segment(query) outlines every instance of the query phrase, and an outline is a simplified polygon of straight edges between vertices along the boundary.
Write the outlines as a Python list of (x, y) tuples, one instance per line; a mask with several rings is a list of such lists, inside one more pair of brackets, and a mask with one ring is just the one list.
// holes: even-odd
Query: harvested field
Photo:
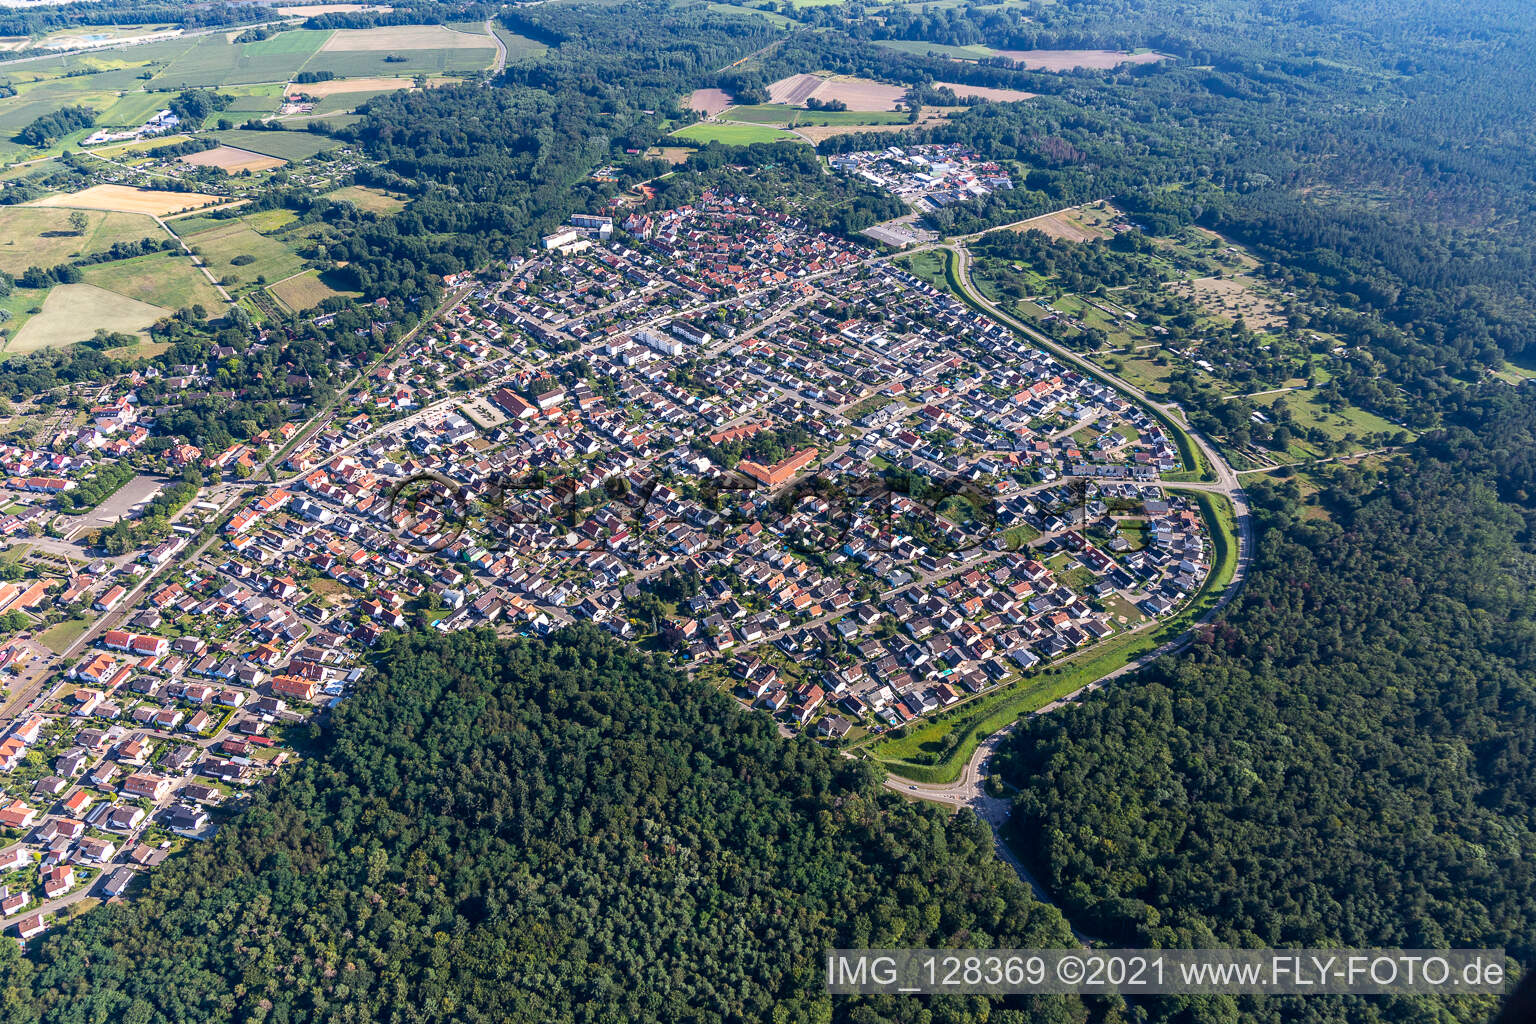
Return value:
[(686, 162), (694, 151), (685, 147), (663, 147), (657, 148), (653, 147), (646, 155), (653, 158), (663, 159), (675, 165)]
[(171, 310), (136, 300), (87, 284), (67, 284), (55, 287), (44, 302), (42, 312), (28, 320), (4, 351), (6, 355), (22, 354), (48, 347), (61, 347), (90, 339), (98, 328), (137, 335), (158, 320), (170, 314)]
[(812, 98), (823, 101), (841, 100), (849, 111), (880, 111), (893, 110), (906, 94), (905, 88), (847, 76), (828, 77), (810, 74), (800, 74), (776, 81), (767, 87), (771, 103), (801, 106)]
[(894, 110), (907, 92), (906, 87), (883, 84), (871, 80), (841, 76), (827, 80), (814, 94), (814, 98), (824, 101), (839, 100), (846, 104), (849, 111), (873, 111)]
[(214, 149), (204, 151), (179, 158), (181, 162), (194, 166), (215, 167), (223, 170), (230, 174), (236, 174), (244, 170), (259, 171), (269, 170), (286, 165), (288, 161), (228, 146), (220, 146)]
[[(337, 94), (374, 93), (414, 88), (413, 77), (408, 76), (394, 77), (374, 77), (339, 79), (324, 82), (303, 84), (290, 83), (285, 90), (288, 97), (306, 95), (317, 99)], [(449, 79), (439, 78), (428, 79), (427, 86), (434, 87), (445, 83)]]
[(801, 105), (825, 82), (820, 76), (808, 74), (798, 74), (775, 82), (769, 85), (767, 90), (770, 102), (778, 104)]
[(708, 89), (698, 89), (691, 93), (688, 99), (688, 109), (699, 111), (707, 116), (717, 115), (732, 105), (733, 101), (731, 95), (720, 89), (712, 88)]
[(394, 26), (364, 29), (347, 29), (335, 30), (319, 52), (378, 52), (402, 50), (447, 49), (480, 49), (494, 46), (488, 35), (455, 31), (442, 26), (415, 25), (411, 26)]
[(1073, 242), (1085, 242), (1112, 237), (1115, 233), (1110, 226), (1120, 213), (1112, 208), (1094, 206), (1063, 210), (1024, 221), (1013, 226), (1016, 231), (1038, 230), (1053, 238)]
[(1020, 101), (1034, 98), (1037, 94), (1012, 89), (985, 87), (946, 82), (935, 82), (934, 86), (948, 89), (961, 99), (975, 97), (998, 102)]
[(79, 192), (49, 196), (25, 205), (43, 207), (59, 207), (102, 210), (160, 216), (224, 202), (227, 197), (198, 193), (188, 193), (141, 189), (117, 184), (104, 184), (91, 187)]
[(1170, 283), (1167, 287), (1172, 291), (1193, 299), (1208, 311), (1231, 320), (1242, 318), (1251, 329), (1277, 330), (1285, 326), (1286, 321), (1278, 304), (1258, 291), (1259, 282), (1245, 274), (1237, 277), (1209, 277)]
[(1145, 64), (1167, 59), (1165, 55), (1150, 52), (1133, 54), (1121, 51), (1097, 50), (998, 50), (998, 55), (1023, 64), (1029, 69), (1051, 71), (1062, 71), (1078, 69), (1107, 70), (1126, 64)]

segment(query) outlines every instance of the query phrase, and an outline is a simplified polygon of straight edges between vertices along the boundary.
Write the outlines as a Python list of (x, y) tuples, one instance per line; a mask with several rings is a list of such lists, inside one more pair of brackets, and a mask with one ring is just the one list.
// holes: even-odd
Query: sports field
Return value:
[(168, 309), (128, 298), (90, 284), (81, 283), (56, 286), (48, 295), (41, 312), (30, 319), (5, 348), (5, 355), (23, 354), (47, 347), (61, 347), (87, 340), (99, 329), (136, 334), (170, 313)]
[(718, 142), (730, 145), (745, 145), (786, 141), (793, 142), (804, 142), (799, 137), (789, 132), (770, 127), (750, 124), (698, 123), (681, 129), (673, 134), (673, 138), (684, 139), (699, 143)]
[(34, 207), (58, 207), (101, 210), (162, 216), (223, 202), (228, 197), (199, 193), (188, 193), (142, 189), (116, 184), (95, 185), (79, 192), (48, 196), (26, 205)]
[(74, 211), (52, 208), (10, 206), (0, 208), (0, 270), (16, 276), (32, 266), (51, 267), (82, 255), (102, 251), (121, 241), (138, 241), (144, 238), (164, 239), (165, 235), (149, 216), (84, 210), (87, 226), (83, 234), (76, 235), (68, 220)]

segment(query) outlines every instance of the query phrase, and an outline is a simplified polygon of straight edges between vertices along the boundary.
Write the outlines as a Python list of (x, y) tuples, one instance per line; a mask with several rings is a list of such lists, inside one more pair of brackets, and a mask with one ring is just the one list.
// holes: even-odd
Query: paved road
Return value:
[(495, 30), (493, 17), (488, 17), (484, 23), (486, 31), (491, 37), (495, 43), (497, 51), (497, 57), (489, 73), (492, 78), (498, 75), (504, 70), (508, 57), (508, 52), (504, 43)]
[[(199, 555), (211, 545), (222, 539), (222, 534), (215, 532), (208, 540), (147, 573), (137, 586), (127, 593), (115, 609), (101, 614), (58, 656), (57, 665), (66, 669), (75, 656), (104, 632), (122, 622), (135, 613), (140, 602), (155, 582)], [(0, 713), (0, 720), (16, 719), (41, 707), (49, 695), (64, 679), (63, 674), (50, 671), (42, 674), (33, 684), (14, 694)], [(217, 516), (227, 515), (244, 495), (236, 490), (232, 499), (222, 505)]]

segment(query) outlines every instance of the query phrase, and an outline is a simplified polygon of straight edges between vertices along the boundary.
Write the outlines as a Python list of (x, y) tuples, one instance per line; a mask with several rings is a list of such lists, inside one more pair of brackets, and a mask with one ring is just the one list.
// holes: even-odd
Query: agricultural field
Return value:
[(689, 109), (696, 110), (708, 116), (718, 115), (732, 106), (733, 102), (731, 95), (717, 88), (695, 89), (686, 100)]
[(187, 155), (179, 158), (181, 162), (193, 166), (218, 168), (230, 174), (237, 174), (243, 171), (259, 172), (285, 166), (287, 161), (283, 159), (228, 146), (221, 146), (217, 148)]
[[(237, 286), (255, 282), (261, 277), (267, 282), (279, 281), (300, 272), (304, 261), (282, 242), (259, 233), (243, 220), (233, 219), (189, 235), (182, 235), (184, 242), (201, 254), (208, 267), (219, 280), (234, 279)], [(245, 257), (253, 258), (246, 263)]]
[(804, 140), (789, 132), (767, 126), (710, 122), (702, 122), (685, 127), (674, 133), (671, 137), (703, 144), (718, 142), (729, 145), (746, 145), (787, 141), (799, 142)]
[(782, 79), (769, 85), (767, 89), (771, 103), (802, 106), (812, 99), (825, 102), (837, 100), (845, 103), (849, 111), (893, 111), (906, 94), (906, 88), (854, 77), (811, 74), (799, 74)]
[(309, 270), (269, 286), (267, 291), (292, 312), (303, 312), (332, 297), (339, 296), (360, 297), (362, 293), (334, 288), (319, 271)]
[(327, 199), (350, 202), (366, 212), (386, 215), (396, 213), (407, 205), (405, 200), (376, 189), (360, 186), (349, 186), (324, 194)]
[(282, 85), (277, 83), (265, 83), (256, 85), (229, 87), (219, 90), (225, 94), (233, 96), (233, 100), (225, 109), (210, 113), (199, 127), (206, 130), (216, 128), (221, 121), (240, 123), (255, 117), (265, 117), (275, 115), (280, 109), (282, 102)]
[(188, 41), (189, 45), (151, 80), (151, 87), (157, 89), (175, 89), (195, 87), (212, 87), (288, 81), (308, 64), (330, 37), (330, 32), (298, 29), (279, 33), (264, 40), (242, 44), (232, 44), (222, 35), (201, 36)]
[(332, 51), (316, 56), (308, 66), (310, 70), (329, 70), (344, 78), (373, 77), (400, 74), (413, 75), (419, 73), (430, 75), (469, 74), (487, 70), (495, 60), (495, 48), (475, 49), (454, 47), (450, 48), (388, 51), (380, 50), (348, 51)]
[(227, 197), (193, 192), (178, 192), (142, 189), (121, 185), (105, 184), (93, 186), (79, 192), (48, 196), (28, 204), (32, 207), (57, 207), (100, 210), (161, 216), (224, 202)]
[[(308, 67), (312, 70), (328, 70), (344, 78), (419, 73), (473, 72), (491, 67), (496, 55), (494, 43), (479, 24), (456, 29), (443, 26), (392, 26), (362, 29), (345, 29), (332, 32), (321, 52)], [(517, 47), (509, 46), (509, 59), (513, 53), (527, 54), (535, 44), (530, 40)]]
[(114, 243), (165, 238), (164, 233), (149, 216), (96, 211), (83, 212), (87, 222), (85, 232), (77, 235), (68, 220), (75, 211), (54, 208), (10, 206), (0, 208), (0, 270), (16, 276), (32, 266), (51, 267), (78, 257), (110, 248)]
[(83, 281), (127, 298), (174, 310), (201, 304), (210, 315), (221, 315), (224, 304), (219, 294), (186, 255), (179, 252), (163, 252), (133, 259), (93, 265), (82, 269)]
[(304, 115), (290, 115), (285, 121), (296, 121), (314, 119), (323, 119), (328, 124), (338, 124), (338, 115), (345, 118), (373, 99), (399, 89), (358, 92), (338, 92), (318, 99), (313, 105), (309, 113)]
[[(334, 79), (326, 82), (296, 84), (292, 83), (287, 86), (286, 92), (289, 97), (304, 95), (318, 99), (339, 94), (377, 93), (414, 88), (413, 76), (403, 74), (395, 76), (381, 76), (361, 78)], [(434, 87), (445, 83), (449, 79), (437, 78), (427, 80), (427, 87)]]
[(99, 329), (132, 334), (140, 333), (158, 320), (170, 314), (171, 310), (123, 296), (91, 284), (79, 283), (56, 286), (49, 294), (40, 313), (29, 319), (4, 349), (5, 356), (23, 354), (47, 347), (61, 347), (87, 340)]
[(488, 36), (482, 32), (476, 33), (459, 31), (439, 25), (405, 25), (360, 29), (342, 29), (333, 32), (320, 48), (325, 53), (372, 51), (386, 52), (416, 50), (461, 49), (493, 48)]
[(170, 95), (140, 91), (129, 91), (124, 93), (109, 106), (102, 110), (96, 122), (99, 127), (124, 128), (134, 128), (143, 124), (165, 107)]
[(297, 162), (342, 145), (338, 140), (309, 132), (237, 129), (214, 133), (214, 137), (223, 145), (282, 160)]
[(780, 104), (763, 104), (731, 107), (719, 115), (720, 120), (783, 127), (846, 125), (901, 124), (907, 123), (907, 113), (894, 111), (830, 111), (808, 110)]
[(269, 234), (280, 231), (294, 222), (298, 216), (294, 211), (281, 207), (248, 214), (239, 218), (255, 230), (263, 234)]
[(137, 68), (122, 68), (66, 77), (49, 61), (44, 64), (27, 65), (31, 76), (17, 73), (8, 74), (4, 77), (16, 90), (16, 95), (0, 98), (0, 160), (11, 160), (59, 151), (91, 133), (91, 128), (80, 129), (61, 138), (45, 150), (32, 149), (13, 137), (39, 117), (67, 106), (85, 106), (104, 113), (131, 96), (138, 105), (137, 95), (143, 95)]

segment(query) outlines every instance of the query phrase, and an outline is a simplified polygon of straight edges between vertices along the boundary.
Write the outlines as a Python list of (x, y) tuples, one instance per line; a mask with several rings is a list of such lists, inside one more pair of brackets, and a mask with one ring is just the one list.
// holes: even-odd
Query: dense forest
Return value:
[(1058, 996), (1001, 1008), (977, 999), (830, 999), (821, 988), (821, 952), (838, 944), (1024, 946), (1070, 942), (1064, 923), (993, 856), (990, 831), (974, 817), (903, 801), (880, 788), (866, 767), (838, 758), (809, 741), (785, 742), (767, 719), (585, 626), (544, 641), (499, 642), (488, 632), (398, 638), (357, 695), (337, 707), (304, 763), (261, 791), (215, 838), (153, 872), (144, 894), (58, 927), (18, 961), (14, 943), (0, 943), (0, 957), (10, 962), (0, 1006), (3, 1021), (328, 1021), (657, 1021), (1064, 1022), (1084, 1019), (1082, 1006)]
[[(1530, 491), (1536, 404), (1505, 389), (1472, 398), (1456, 413), (1458, 423), (1376, 470), (1335, 469), (1320, 475), (1321, 489), (1304, 499), (1296, 477), (1249, 488), (1259, 516), (1257, 565), (1238, 604), (1188, 653), (1159, 663), (1070, 712), (1028, 721), (997, 759), (1001, 776), (1017, 787), (1013, 825), (1016, 839), (1077, 927), (1119, 944), (1500, 947), (1528, 965), (1536, 954), (1536, 493)], [(1314, 1019), (1410, 1019), (1407, 1005), (1372, 1018), (1363, 1006), (1313, 1006)], [(1220, 1004), (1196, 1005), (1169, 1019), (1229, 1020)], [(1302, 1019), (1285, 1005), (1245, 1011), (1244, 1020)], [(1454, 1019), (1485, 1020), (1486, 1007), (1452, 1007)]]

